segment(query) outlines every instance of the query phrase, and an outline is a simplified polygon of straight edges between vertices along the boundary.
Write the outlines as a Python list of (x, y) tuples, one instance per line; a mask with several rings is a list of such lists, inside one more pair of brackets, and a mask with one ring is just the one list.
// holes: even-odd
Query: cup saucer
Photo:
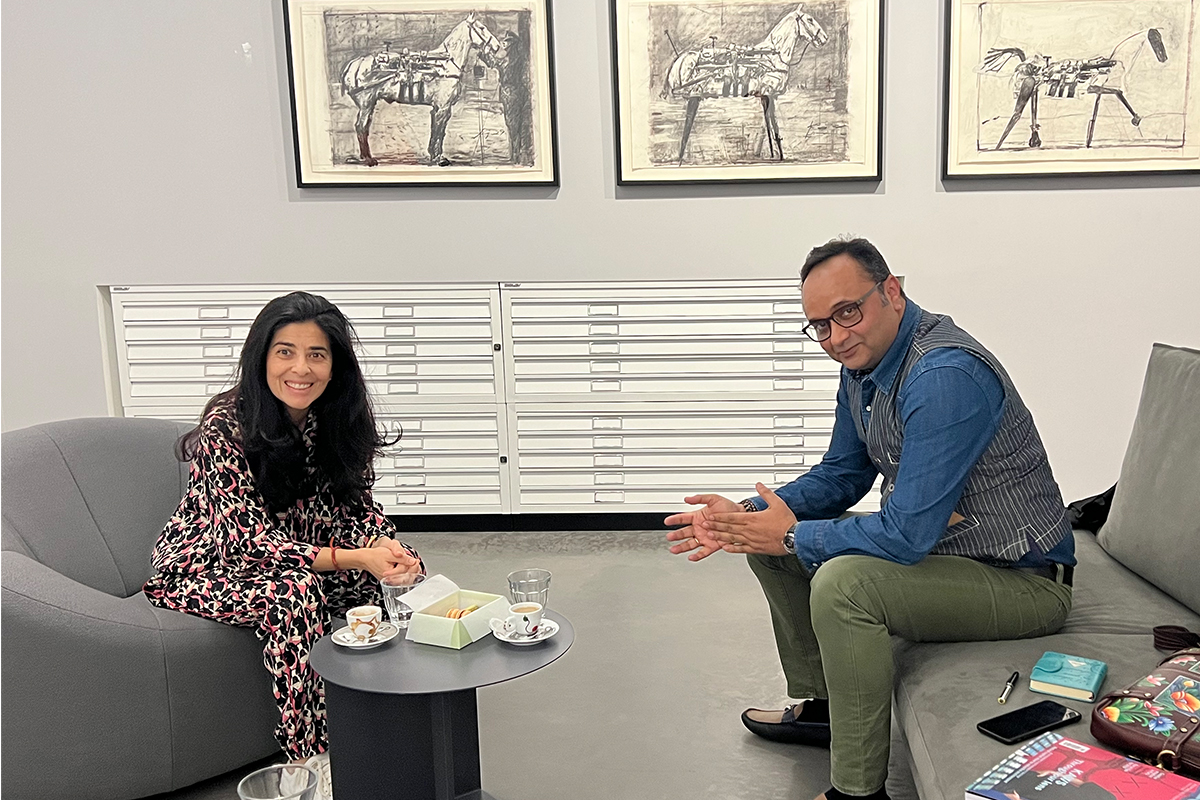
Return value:
[(531, 636), (520, 635), (514, 631), (505, 631), (504, 626), (504, 619), (494, 618), (489, 622), (494, 636), (501, 641), (516, 646), (526, 646), (536, 644), (553, 637), (559, 631), (559, 625), (550, 619), (544, 617), (537, 633)]
[(331, 639), (336, 644), (351, 649), (362, 650), (377, 647), (396, 637), (400, 631), (392, 622), (382, 622), (379, 626), (375, 635), (364, 641), (360, 641), (354, 637), (348, 625), (341, 628), (332, 634)]

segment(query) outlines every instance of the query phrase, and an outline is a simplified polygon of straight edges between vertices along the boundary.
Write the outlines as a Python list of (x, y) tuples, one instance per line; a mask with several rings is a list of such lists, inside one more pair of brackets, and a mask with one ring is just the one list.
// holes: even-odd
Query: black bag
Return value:
[(1116, 488), (1116, 483), (1110, 489), (1098, 495), (1075, 501), (1067, 506), (1067, 518), (1073, 529), (1082, 529), (1096, 534), (1107, 520)]

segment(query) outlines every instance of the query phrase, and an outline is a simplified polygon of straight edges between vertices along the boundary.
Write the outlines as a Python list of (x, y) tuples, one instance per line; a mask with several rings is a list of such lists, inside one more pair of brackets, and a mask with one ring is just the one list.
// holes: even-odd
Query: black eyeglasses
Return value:
[(861, 307), (868, 297), (883, 285), (886, 280), (877, 283), (865, 294), (860, 298), (837, 309), (832, 316), (828, 318), (811, 320), (802, 328), (802, 332), (812, 340), (817, 342), (821, 342), (829, 339), (832, 333), (832, 322), (844, 328), (850, 328), (861, 322), (863, 318)]

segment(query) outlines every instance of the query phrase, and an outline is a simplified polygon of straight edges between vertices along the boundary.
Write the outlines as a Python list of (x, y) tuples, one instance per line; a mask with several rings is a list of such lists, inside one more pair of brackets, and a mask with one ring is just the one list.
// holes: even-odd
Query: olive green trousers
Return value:
[(749, 556), (748, 560), (766, 595), (790, 698), (828, 698), (831, 723), (831, 785), (849, 795), (867, 795), (884, 787), (889, 756), (894, 664), (890, 635), (916, 642), (980, 641), (1037, 637), (1059, 630), (1072, 606), (1072, 587), (1019, 570), (995, 568), (964, 557), (933, 555), (909, 566), (859, 554), (833, 558), (810, 575), (795, 556)]

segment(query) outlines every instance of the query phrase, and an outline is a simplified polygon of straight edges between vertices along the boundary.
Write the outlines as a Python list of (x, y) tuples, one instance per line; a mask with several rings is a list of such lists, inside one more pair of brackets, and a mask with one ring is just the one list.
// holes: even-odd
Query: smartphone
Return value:
[(1032, 738), (1037, 735), (1078, 721), (1083, 716), (1078, 712), (1053, 701), (1045, 700), (998, 716), (978, 723), (977, 728), (980, 732), (1005, 744), (1014, 744)]

